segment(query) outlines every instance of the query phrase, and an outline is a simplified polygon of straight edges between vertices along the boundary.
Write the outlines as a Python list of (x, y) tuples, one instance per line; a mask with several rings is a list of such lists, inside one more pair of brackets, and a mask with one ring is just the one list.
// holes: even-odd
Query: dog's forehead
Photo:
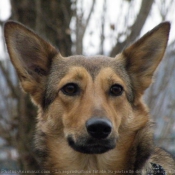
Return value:
[(64, 77), (67, 73), (72, 67), (82, 67), (86, 69), (87, 71), (92, 77), (93, 78), (99, 73), (102, 68), (110, 67), (112, 69), (118, 74), (123, 74), (123, 67), (120, 60), (119, 59), (105, 56), (83, 56), (79, 55), (77, 56), (72, 56), (61, 59), (62, 60), (58, 59), (55, 61), (54, 62), (52, 68), (52, 72), (55, 72), (60, 78)]
[(70, 58), (69, 56), (70, 64), (72, 64), (72, 66), (80, 66), (85, 68), (92, 77), (96, 77), (94, 76), (97, 75), (101, 68), (102, 69), (104, 67), (111, 67), (112, 64), (111, 63), (114, 59), (109, 57), (103, 56), (91, 56), (87, 57), (83, 56), (71, 56)]

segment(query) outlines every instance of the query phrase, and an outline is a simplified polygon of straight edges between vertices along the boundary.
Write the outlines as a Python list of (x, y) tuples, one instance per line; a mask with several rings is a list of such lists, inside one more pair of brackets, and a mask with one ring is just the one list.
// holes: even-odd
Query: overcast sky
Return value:
[(10, 15), (10, 5), (9, 0), (0, 0), (0, 19), (3, 21), (7, 19), (8, 19), (8, 18)]

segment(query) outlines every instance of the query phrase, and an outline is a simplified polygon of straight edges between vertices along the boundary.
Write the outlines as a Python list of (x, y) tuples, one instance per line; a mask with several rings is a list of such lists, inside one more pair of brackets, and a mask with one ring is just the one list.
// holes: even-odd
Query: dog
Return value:
[(63, 57), (56, 48), (36, 34), (36, 33), (19, 23), (12, 21), (5, 22), (4, 31), (5, 39), (9, 55), (18, 75), (22, 87), (24, 91), (30, 94), (33, 101), (37, 106), (39, 111), (37, 118), (37, 125), (35, 138), (36, 152), (38, 155), (41, 167), (49, 170), (51, 174), (79, 174), (83, 175), (88, 173), (93, 175), (98, 174), (102, 175), (117, 174), (175, 174), (175, 162), (170, 154), (162, 149), (155, 146), (153, 140), (152, 122), (149, 116), (149, 112), (142, 99), (143, 94), (152, 82), (153, 74), (160, 62), (164, 54), (167, 44), (170, 27), (170, 22), (165, 22), (161, 23), (135, 42), (126, 48), (114, 58), (105, 56), (75, 56)]

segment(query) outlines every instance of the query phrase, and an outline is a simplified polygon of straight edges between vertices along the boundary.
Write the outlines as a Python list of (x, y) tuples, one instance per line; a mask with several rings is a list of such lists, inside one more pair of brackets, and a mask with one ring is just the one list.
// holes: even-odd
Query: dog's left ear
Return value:
[(156, 27), (146, 34), (140, 39), (130, 46), (123, 51), (124, 60), (125, 64), (125, 67), (131, 79), (133, 87), (133, 91), (138, 91), (134, 93), (142, 95), (145, 89), (148, 88), (152, 81), (152, 78), (153, 74), (157, 67), (163, 57), (167, 44), (170, 28), (170, 24), (169, 22), (165, 22), (160, 24)]

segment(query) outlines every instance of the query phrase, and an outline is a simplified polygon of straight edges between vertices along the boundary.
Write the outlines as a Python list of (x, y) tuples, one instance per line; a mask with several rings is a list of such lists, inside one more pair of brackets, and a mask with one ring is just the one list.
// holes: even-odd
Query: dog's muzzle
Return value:
[(99, 154), (104, 153), (112, 149), (116, 146), (116, 140), (118, 140), (114, 137), (110, 136), (112, 131), (112, 123), (107, 119), (103, 118), (93, 117), (86, 122), (86, 128), (88, 135), (86, 136), (82, 136), (76, 139), (76, 141), (74, 141), (73, 137), (70, 135), (68, 138), (68, 142), (71, 147), (75, 150), (82, 153), (91, 154)]

